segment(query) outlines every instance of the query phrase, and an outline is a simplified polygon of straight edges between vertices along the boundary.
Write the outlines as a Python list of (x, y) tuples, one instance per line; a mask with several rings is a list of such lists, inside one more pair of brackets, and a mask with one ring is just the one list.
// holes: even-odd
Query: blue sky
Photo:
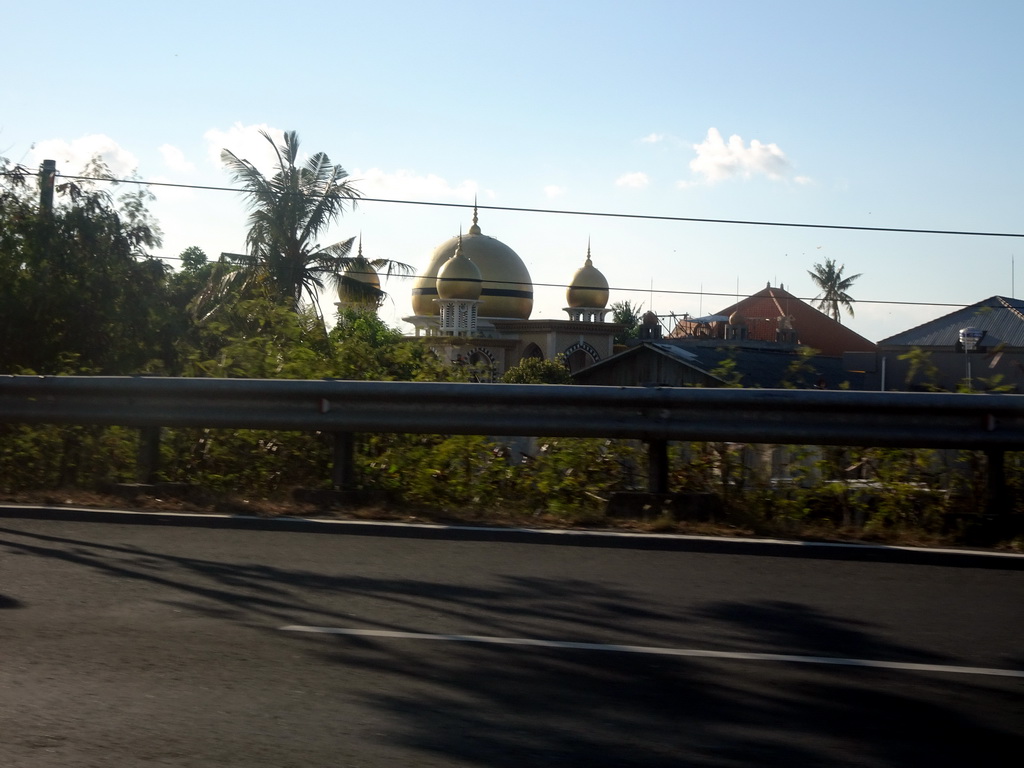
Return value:
[[(258, 129), (298, 131), (306, 151), (324, 151), (348, 170), (366, 197), (504, 206), (699, 218), (1024, 233), (1024, 154), (1021, 150), (1024, 4), (1015, 0), (902, 2), (534, 2), (219, 2), (158, 4), (53, 1), (45, 4), (16, 3), (5, 9), (3, 111), (0, 115), (0, 155), (32, 166), (51, 156), (65, 174), (77, 173), (92, 152), (100, 152), (115, 171), (161, 182), (230, 186), (217, 158), (223, 146), (255, 161), (260, 155)], [(595, 264), (610, 280), (613, 301), (629, 300), (661, 313), (710, 314), (771, 282), (807, 299), (816, 295), (806, 270), (827, 257), (862, 275), (851, 292), (856, 300), (968, 304), (993, 295), (1024, 294), (1024, 239), (857, 232), (484, 211), (480, 227), (518, 251), (537, 284), (564, 285), (583, 262), (589, 238)], [(340, 222), (324, 244), (362, 233), (365, 254), (425, 266), (434, 247), (471, 223), (468, 210), (367, 202)], [(164, 228), (164, 257), (198, 244), (211, 256), (244, 249), (245, 201), (233, 192), (157, 189), (153, 210)], [(877, 341), (952, 309), (863, 302), (845, 324)], [(392, 323), (410, 313), (408, 281), (391, 280), (382, 315)], [(534, 317), (564, 317), (564, 288), (537, 287)]]

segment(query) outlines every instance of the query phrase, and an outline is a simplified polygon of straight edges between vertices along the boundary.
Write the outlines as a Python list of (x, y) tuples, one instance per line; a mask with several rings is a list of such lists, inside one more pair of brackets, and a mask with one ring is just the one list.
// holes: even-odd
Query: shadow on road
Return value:
[(10, 609), (23, 607), (23, 604), (19, 600), (2, 594), (0, 594), (0, 609)]
[[(324, 667), (326, 681), (375, 712), (381, 737), (436, 759), (436, 763), (520, 768), (524, 766), (915, 766), (1018, 765), (1024, 741), (1020, 685), (971, 677), (858, 668), (681, 658), (600, 650), (532, 648), (321, 635), (283, 635), (281, 641), (303, 649)], [(891, 642), (869, 624), (853, 622), (797, 602), (707, 602), (681, 617), (639, 593), (582, 580), (505, 575), (489, 586), (316, 573), (297, 567), (278, 567), (168, 554), (150, 549), (0, 528), (0, 545), (5, 551), (55, 559), (114, 578), (145, 581), (169, 589), (171, 604), (194, 613), (226, 619), (272, 634), (280, 624), (313, 622), (423, 633), (424, 627), (399, 618), (413, 611), (440, 626), (472, 626), (477, 634), (522, 637), (531, 632), (557, 633), (556, 639), (664, 646), (941, 663), (945, 660), (920, 649)], [(985, 722), (973, 712), (977, 702), (994, 696), (1006, 701), (1005, 717)], [(350, 681), (346, 671), (357, 671), (372, 683)]]
[[(871, 670), (691, 661), (595, 651), (485, 648), (481, 647), (409, 648), (407, 644), (365, 639), (314, 639), (325, 659), (339, 665), (376, 669), (384, 679), (402, 678), (420, 693), (412, 697), (385, 689), (364, 693), (366, 702), (397, 726), (392, 737), (416, 750), (486, 766), (560, 765), (603, 766), (912, 766), (1016, 765), (1023, 743), (1019, 728), (1020, 696), (1006, 698), (1016, 708), (1002, 724), (985, 723), (971, 713), (972, 699), (993, 694), (984, 684)], [(864, 635), (865, 646), (883, 646)]]

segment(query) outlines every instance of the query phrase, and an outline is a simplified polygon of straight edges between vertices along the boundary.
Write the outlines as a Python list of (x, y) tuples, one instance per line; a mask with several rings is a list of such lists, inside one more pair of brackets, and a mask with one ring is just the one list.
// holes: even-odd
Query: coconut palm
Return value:
[(845, 309), (851, 317), (855, 316), (852, 304), (854, 300), (848, 293), (853, 284), (861, 275), (844, 276), (845, 265), (837, 267), (834, 259), (825, 259), (824, 264), (816, 263), (808, 273), (821, 293), (812, 300), (818, 302), (817, 307), (838, 322), (841, 322), (841, 307)]
[(273, 147), (276, 158), (272, 175), (264, 175), (250, 161), (240, 158), (228, 149), (222, 151), (221, 158), (235, 182), (242, 185), (250, 210), (245, 254), (223, 254), (218, 274), (220, 295), (228, 288), (244, 289), (259, 286), (297, 311), (304, 297), (319, 310), (318, 293), (327, 285), (336, 289), (343, 284), (350, 290), (361, 290), (354, 280), (344, 277), (344, 270), (355, 262), (364, 262), (387, 275), (413, 273), (411, 266), (387, 259), (367, 260), (351, 255), (354, 238), (324, 246), (318, 240), (349, 206), (354, 207), (361, 194), (352, 186), (344, 167), (332, 163), (325, 153), (316, 153), (299, 166), (299, 140), (295, 131), (285, 132), (280, 145), (265, 131), (260, 133)]

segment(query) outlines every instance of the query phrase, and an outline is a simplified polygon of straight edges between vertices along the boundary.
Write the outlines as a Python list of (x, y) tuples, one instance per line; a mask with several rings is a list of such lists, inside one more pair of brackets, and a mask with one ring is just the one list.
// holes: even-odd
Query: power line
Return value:
[[(608, 290), (613, 292), (630, 293), (652, 293), (671, 296), (718, 297), (735, 299), (736, 292), (724, 292), (702, 291), (620, 287), (616, 286), (609, 286)], [(969, 305), (961, 303), (858, 299), (850, 299), (852, 304), (890, 305), (962, 308)], [(551, 288), (563, 290), (571, 286), (566, 283), (549, 283), (531, 282), (532, 287)], [(409, 280), (431, 277), (428, 275), (408, 275), (392, 274), (390, 279)], [(497, 285), (507, 285), (516, 286), (521, 284), (515, 281), (488, 280), (487, 282)], [(184, 261), (180, 256), (162, 256), (156, 257), (163, 260)], [(818, 301), (817, 297), (813, 298), (794, 296), (797, 300), (807, 303)]]
[[(680, 222), (823, 229), (897, 233), (1024, 238), (1024, 233), (1004, 233), (977, 231), (876, 227), (763, 221), (664, 216), (645, 214), (634, 214), (471, 204), (358, 197), (354, 202), (364, 202), (441, 207), (541, 214), (582, 216)], [(246, 190), (239, 188), (149, 181), (138, 179), (124, 179), (66, 175), (58, 173), (61, 178), (72, 180), (135, 184), (152, 186), (228, 192), (245, 194)], [(964, 307), (963, 303), (923, 302), (887, 300), (852, 299), (853, 304), (941, 307)], [(681, 296), (736, 297), (735, 292), (725, 293), (660, 289), (652, 289), (660, 295)], [(609, 290), (627, 293), (651, 293), (651, 288), (610, 287)], [(534, 287), (565, 289), (569, 285), (557, 283), (533, 283)], [(420, 275), (392, 275), (401, 279), (417, 279)], [(159, 256), (163, 260), (182, 261), (179, 256)], [(3, 171), (1, 176), (35, 175)], [(796, 297), (800, 301), (810, 303), (816, 299)], [(499, 284), (503, 281), (489, 281)]]
[[(914, 234), (949, 235), (958, 236), (1024, 238), (1024, 233), (959, 230), (944, 230), (917, 228), (877, 227), (851, 225), (708, 218), (607, 212), (486, 205), (378, 198), (358, 197), (353, 202), (365, 202), (470, 209), (476, 207), (482, 210), (556, 215), (582, 216), (641, 220), (771, 227)], [(132, 184), (245, 194), (246, 190), (238, 188), (150, 181), (135, 179), (121, 179), (57, 174), (66, 179)], [(1, 175), (18, 175), (10, 172), (5, 172)]]

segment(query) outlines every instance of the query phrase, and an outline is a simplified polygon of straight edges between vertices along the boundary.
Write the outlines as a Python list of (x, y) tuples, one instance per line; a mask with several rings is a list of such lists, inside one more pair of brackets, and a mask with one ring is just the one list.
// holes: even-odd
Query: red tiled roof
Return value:
[(790, 317), (799, 344), (818, 350), (821, 355), (835, 357), (851, 351), (875, 351), (876, 345), (783, 289), (769, 287), (722, 310), (717, 314), (730, 316), (736, 312), (747, 322), (749, 339), (776, 342), (780, 317)]

